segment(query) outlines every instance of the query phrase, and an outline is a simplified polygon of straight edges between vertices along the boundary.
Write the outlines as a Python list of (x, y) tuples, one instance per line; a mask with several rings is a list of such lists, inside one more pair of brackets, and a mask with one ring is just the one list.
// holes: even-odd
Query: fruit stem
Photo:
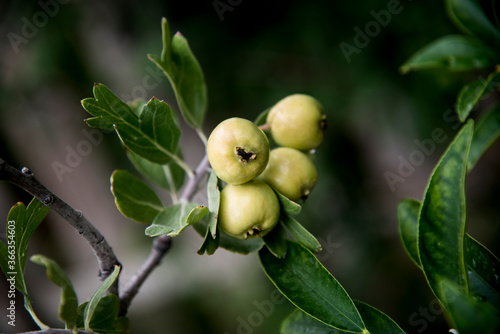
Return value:
[(271, 129), (271, 125), (270, 123), (267, 123), (263, 124), (257, 127), (263, 131), (269, 130)]
[(202, 129), (200, 128), (196, 128), (196, 131), (200, 139), (203, 143), (206, 148), (207, 142), (207, 138)]

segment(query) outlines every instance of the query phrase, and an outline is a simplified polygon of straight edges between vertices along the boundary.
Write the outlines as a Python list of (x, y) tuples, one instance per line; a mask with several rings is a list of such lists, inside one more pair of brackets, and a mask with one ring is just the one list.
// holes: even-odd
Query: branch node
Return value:
[(46, 194), (48, 195), (43, 196), (42, 201), (43, 204), (46, 205), (50, 205), (53, 201), (53, 196)]
[(32, 176), (33, 174), (31, 170), (27, 167), (23, 167), (21, 170), (22, 173), (28, 176)]

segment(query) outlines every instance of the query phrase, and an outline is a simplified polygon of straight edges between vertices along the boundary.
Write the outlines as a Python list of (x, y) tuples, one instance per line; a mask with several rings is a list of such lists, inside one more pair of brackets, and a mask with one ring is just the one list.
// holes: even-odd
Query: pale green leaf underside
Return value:
[(199, 221), (208, 213), (208, 209), (206, 206), (202, 206), (192, 203), (184, 203), (172, 205), (166, 208), (156, 216), (152, 224), (145, 229), (145, 234), (152, 237), (167, 234), (170, 236), (174, 237), (178, 235), (187, 227)]

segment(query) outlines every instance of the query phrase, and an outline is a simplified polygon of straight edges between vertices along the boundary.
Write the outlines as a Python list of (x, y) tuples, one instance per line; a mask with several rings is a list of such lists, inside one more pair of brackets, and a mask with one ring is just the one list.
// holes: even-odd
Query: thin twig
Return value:
[[(37, 180), (29, 169), (25, 167), (20, 171), (5, 162), (4, 160), (0, 159), (0, 180), (6, 180), (21, 188), (35, 197), (58, 214), (74, 228), (90, 245), (97, 259), (99, 267), (99, 279), (103, 282), (113, 271), (115, 266), (120, 264), (112, 249), (102, 235), (83, 215), (80, 211), (76, 210), (53, 193)], [(118, 294), (118, 279), (108, 292)]]
[(271, 129), (271, 125), (270, 123), (266, 123), (264, 124), (263, 124), (259, 126), (258, 125), (259, 129), (261, 129), (263, 131), (269, 130)]
[[(152, 249), (146, 261), (128, 283), (122, 290), (120, 296), (121, 306), (120, 315), (123, 316), (127, 313), (129, 307), (132, 300), (137, 294), (140, 288), (146, 279), (151, 273), (160, 263), (163, 256), (167, 253), (171, 246), (172, 238), (166, 234), (156, 238), (153, 243)], [(188, 182), (185, 186), (179, 198), (179, 202), (189, 201), (194, 195), (199, 183), (209, 168), (209, 164), (206, 154), (194, 172), (194, 176), (190, 178)]]

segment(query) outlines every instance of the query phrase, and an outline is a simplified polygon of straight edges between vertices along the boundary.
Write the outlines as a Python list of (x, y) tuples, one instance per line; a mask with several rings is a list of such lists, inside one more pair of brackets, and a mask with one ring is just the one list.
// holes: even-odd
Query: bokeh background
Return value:
[[(58, 176), (53, 167), (54, 162), (65, 163), (68, 153), (86, 141), (84, 119), (88, 117), (79, 100), (91, 96), (94, 82), (102, 82), (124, 100), (158, 97), (177, 107), (167, 79), (156, 74), (146, 54), (161, 52), (160, 18), (167, 17), (173, 33), (181, 30), (202, 66), (209, 91), (209, 108), (205, 125), (206, 135), (224, 118), (236, 116), (252, 119), (284, 96), (299, 92), (313, 95), (323, 103), (329, 121), (325, 139), (315, 156), (321, 180), (298, 218), (326, 247), (318, 257), (352, 296), (384, 311), (409, 333), (447, 332), (448, 328), (422, 275), (403, 250), (398, 234), (396, 208), (403, 197), (421, 198), (431, 171), (457, 130), (449, 115), (461, 85), (485, 73), (466, 74), (431, 71), (401, 75), (397, 68), (415, 51), (443, 34), (460, 33), (447, 17), (443, 1), (422, 0), (336, 1), (227, 1), (39, 1), (0, 1), (0, 157), (19, 168), (27, 165), (46, 186), (83, 213), (104, 234), (124, 266), (121, 283), (126, 282), (148, 255), (152, 240), (144, 235), (144, 226), (124, 218), (115, 207), (108, 178), (118, 168), (134, 172), (115, 134), (109, 134), (68, 172)], [(129, 311), (132, 333), (278, 333), (281, 322), (294, 307), (287, 301), (272, 302), (273, 307), (264, 312), (260, 306), (273, 299), (275, 289), (262, 272), (256, 254), (240, 256), (221, 249), (211, 256), (196, 255), (203, 239), (191, 228), (175, 239), (172, 250), (142, 288)], [(30, 244), (30, 254), (41, 253), (54, 259), (67, 271), (82, 302), (87, 300), (98, 286), (96, 261), (88, 245), (52, 211), (36, 232)], [(496, 143), (469, 176), (467, 187), (469, 233), (500, 255), (498, 221), (500, 146)], [(56, 316), (60, 290), (46, 278), (42, 267), (27, 263), (27, 280), (38, 316), (52, 327), (63, 326)], [(391, 189), (383, 173), (398, 173), (399, 162), (419, 149), (416, 142), (430, 138), (434, 129), (442, 129), (447, 136), (411, 173)], [(400, 11), (347, 60), (339, 46), (342, 42), (355, 46), (356, 27), (364, 31), (376, 14), (394, 4)], [(0, 184), (0, 231), (4, 231), (8, 209), (18, 201), (29, 202), (30, 196), (4, 182)], [(203, 156), (203, 147), (193, 132), (183, 124), (182, 145), (187, 162), (194, 167)], [(23, 308), (19, 294), (16, 332), (37, 329)], [(12, 33), (25, 38), (15, 47), (9, 39)], [(1, 315), (0, 332), (13, 332)], [(231, 8), (219, 14), (213, 4), (227, 4)], [(485, 100), (472, 116), (476, 117), (489, 102)], [(1, 279), (0, 294), (7, 291), (6, 281)], [(202, 191), (195, 200), (206, 201)], [(0, 309), (4, 309), (6, 298), (1, 297)], [(26, 25), (36, 23), (34, 31)], [(167, 204), (170, 196), (162, 193)]]

